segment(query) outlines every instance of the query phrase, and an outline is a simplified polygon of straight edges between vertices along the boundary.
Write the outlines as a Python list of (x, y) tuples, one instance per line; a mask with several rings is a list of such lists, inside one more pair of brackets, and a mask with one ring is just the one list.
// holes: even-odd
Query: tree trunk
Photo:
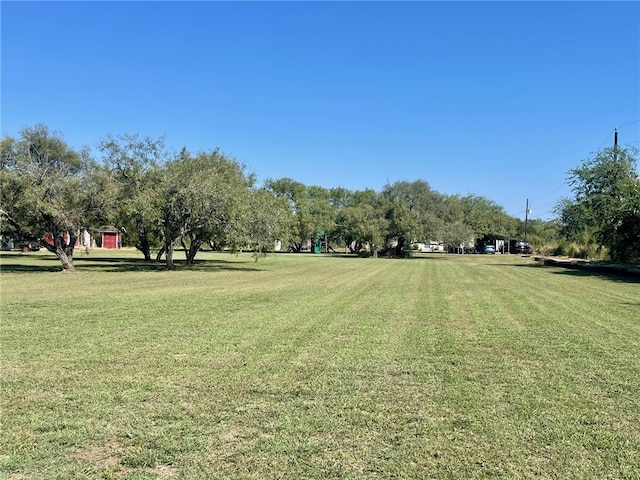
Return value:
[(165, 246), (165, 252), (166, 268), (169, 270), (174, 270), (175, 266), (173, 262), (173, 256), (175, 245), (174, 241), (169, 243), (169, 244)]
[(180, 243), (185, 253), (185, 258), (188, 264), (189, 258), (189, 250), (187, 246), (186, 245), (184, 237), (180, 238)]
[(175, 247), (180, 239), (180, 237), (170, 240), (165, 240), (164, 250), (166, 266), (167, 270), (174, 270), (175, 267), (173, 259)]
[(55, 252), (57, 256), (61, 262), (63, 269), (63, 271), (68, 272), (74, 272), (76, 271), (73, 263), (73, 259), (72, 255), (67, 255), (66, 249), (62, 248), (56, 248), (56, 252)]
[(174, 270), (175, 268), (173, 261), (173, 255), (176, 242), (179, 241), (180, 237), (173, 239), (170, 228), (168, 228), (168, 223), (165, 223), (163, 230), (163, 244), (164, 244), (163, 248), (165, 257), (166, 267), (169, 270)]
[(405, 244), (405, 238), (403, 237), (399, 237), (397, 243), (395, 250), (395, 256), (399, 258), (403, 256), (403, 252)]
[[(64, 272), (76, 272), (73, 260), (73, 254), (75, 243), (77, 238), (76, 235), (66, 232), (55, 231), (55, 228), (52, 234), (54, 244), (52, 245), (46, 242), (42, 242), (46, 249), (57, 256), (61, 263)], [(66, 240), (65, 234), (68, 234), (68, 244)]]
[(138, 249), (144, 256), (145, 261), (151, 261), (151, 252), (150, 245), (148, 237), (148, 232), (144, 227), (138, 228), (139, 243), (134, 246)]
[(188, 249), (182, 242), (185, 249), (186, 259), (186, 263), (189, 265), (193, 265), (195, 257), (203, 243), (203, 241), (199, 240), (195, 240), (192, 238)]

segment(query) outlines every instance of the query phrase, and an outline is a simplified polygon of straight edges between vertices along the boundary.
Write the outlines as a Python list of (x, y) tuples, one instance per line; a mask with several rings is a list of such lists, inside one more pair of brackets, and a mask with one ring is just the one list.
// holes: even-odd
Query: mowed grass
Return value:
[(433, 255), (405, 260), (347, 258), (339, 256), (273, 255), (256, 263), (247, 255), (202, 253), (195, 267), (180, 266), (172, 273), (140, 262), (134, 252), (77, 254), (78, 274), (58, 274), (59, 264), (50, 254), (3, 254), (0, 282), (2, 300), (0, 477), (11, 479), (330, 479), (473, 479), (477, 478), (640, 479), (640, 283), (540, 265), (520, 256)]

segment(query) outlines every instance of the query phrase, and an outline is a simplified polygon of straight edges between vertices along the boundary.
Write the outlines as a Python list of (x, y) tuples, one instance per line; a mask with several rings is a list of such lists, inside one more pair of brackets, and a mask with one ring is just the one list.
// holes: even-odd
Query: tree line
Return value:
[[(164, 258), (167, 268), (174, 269), (174, 251), (183, 250), (187, 264), (193, 263), (198, 252), (206, 245), (213, 249), (250, 249), (258, 257), (273, 250), (276, 240), (288, 251), (300, 252), (307, 240), (323, 232), (329, 242), (355, 253), (367, 251), (376, 256), (379, 252), (400, 255), (415, 241), (439, 240), (452, 250), (488, 234), (522, 237), (525, 222), (507, 214), (501, 206), (486, 198), (474, 195), (445, 195), (433, 190), (425, 180), (401, 181), (385, 185), (381, 192), (368, 189), (353, 191), (341, 187), (329, 188), (304, 184), (290, 178), (268, 179), (260, 185), (246, 167), (219, 150), (191, 152), (184, 147), (179, 153), (170, 153), (163, 140), (129, 134), (105, 137), (98, 142), (96, 157), (87, 149), (73, 150), (60, 135), (42, 124), (22, 129), (18, 138), (5, 136), (1, 143), (0, 209), (2, 234), (36, 238), (48, 235), (53, 242), (43, 245), (59, 258), (64, 270), (74, 271), (73, 254), (79, 229), (115, 225), (125, 233), (126, 243), (136, 247), (148, 262)], [(548, 242), (560, 234), (575, 235), (582, 231), (568, 220), (572, 211), (580, 211), (579, 224), (595, 232), (598, 226), (585, 223), (593, 218), (574, 206), (586, 204), (584, 192), (577, 193), (576, 199), (562, 207), (561, 223), (535, 221), (531, 223), (532, 233), (538, 231), (540, 242)], [(618, 152), (619, 158), (631, 164), (633, 156)], [(576, 169), (576, 186), (581, 179)]]

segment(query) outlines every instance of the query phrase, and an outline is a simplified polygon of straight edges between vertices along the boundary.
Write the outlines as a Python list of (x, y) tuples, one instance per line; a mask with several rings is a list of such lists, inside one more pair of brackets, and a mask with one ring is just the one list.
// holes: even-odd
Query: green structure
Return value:
[(314, 240), (312, 249), (315, 254), (320, 254), (323, 250), (323, 245), (326, 253), (326, 232), (324, 231), (318, 231), (320, 232), (316, 232)]

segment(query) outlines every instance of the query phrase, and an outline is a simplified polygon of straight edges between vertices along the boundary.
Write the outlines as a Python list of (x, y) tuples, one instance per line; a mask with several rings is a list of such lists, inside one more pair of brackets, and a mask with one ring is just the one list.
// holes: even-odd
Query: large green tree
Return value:
[(497, 235), (512, 236), (517, 234), (519, 223), (517, 219), (508, 215), (501, 206), (491, 200), (484, 197), (470, 194), (459, 198), (460, 205), (463, 213), (464, 224), (469, 227), (477, 238), (487, 235)]
[(385, 235), (388, 230), (388, 221), (385, 216), (386, 212), (381, 208), (380, 195), (371, 189), (350, 193), (348, 201), (342, 202), (345, 206), (339, 209), (336, 214), (336, 236), (343, 241), (351, 253), (359, 253), (366, 247), (375, 256), (384, 243)]
[(628, 148), (610, 147), (596, 153), (594, 157), (586, 160), (578, 167), (569, 172), (569, 181), (574, 193), (574, 201), (565, 202), (565, 208), (561, 210), (565, 231), (569, 230), (569, 225), (573, 231), (592, 229), (598, 243), (608, 249), (611, 260), (636, 263), (640, 262), (640, 179), (637, 168), (637, 148)]
[(317, 233), (322, 231), (327, 232), (335, 228), (335, 212), (332, 202), (333, 198), (329, 190), (319, 186), (307, 186), (290, 178), (282, 178), (277, 180), (269, 179), (265, 182), (265, 189), (277, 197), (284, 198), (289, 202), (292, 209), (295, 221), (294, 226), (295, 234), (290, 248), (297, 253), (301, 251), (305, 241), (314, 238)]
[(125, 134), (117, 137), (109, 136), (99, 142), (99, 148), (103, 155), (103, 161), (109, 170), (115, 189), (114, 201), (110, 213), (110, 221), (116, 225), (125, 229), (129, 242), (144, 255), (145, 260), (151, 260), (151, 247), (159, 247), (161, 242), (159, 201), (157, 197), (160, 192), (158, 188), (164, 163), (170, 158), (164, 146), (164, 139), (141, 138), (136, 134)]
[[(563, 197), (556, 203), (555, 212), (556, 217), (555, 222), (559, 233), (559, 237), (570, 244), (574, 244), (577, 248), (579, 252), (579, 256), (587, 256), (590, 252), (594, 253), (599, 252), (602, 254), (602, 247), (599, 243), (596, 237), (596, 229), (588, 219), (588, 213), (585, 205), (579, 203), (574, 199)], [(576, 256), (576, 252), (565, 252), (571, 254)]]
[(96, 166), (86, 150), (78, 152), (69, 147), (59, 133), (52, 131), (45, 125), (41, 124), (21, 130), (19, 138), (3, 137), (1, 148), (0, 205), (3, 229), (9, 225), (16, 234), (40, 238), (47, 237), (50, 242), (43, 242), (44, 246), (58, 257), (65, 271), (75, 272), (73, 260), (74, 247), (81, 227), (98, 220), (103, 213), (104, 189), (95, 187), (106, 185), (104, 176), (92, 178)]
[(245, 220), (240, 225), (242, 234), (237, 237), (242, 246), (247, 246), (253, 250), (256, 259), (275, 249), (276, 241), (282, 245), (288, 245), (292, 238), (294, 230), (294, 219), (292, 210), (288, 202), (285, 198), (275, 196), (261, 187), (251, 191), (244, 209)]
[(472, 245), (475, 239), (475, 236), (471, 228), (462, 222), (455, 222), (446, 224), (442, 240), (448, 251), (460, 252), (464, 253), (465, 249)]
[(304, 242), (313, 235), (313, 229), (309, 212), (310, 204), (306, 185), (290, 178), (287, 177), (279, 179), (268, 179), (264, 182), (265, 188), (268, 192), (279, 198), (285, 199), (290, 205), (294, 218), (294, 223), (292, 227), (292, 236), (290, 249), (297, 252), (301, 251)]
[(387, 230), (388, 221), (370, 204), (364, 204), (348, 207), (341, 211), (337, 219), (339, 223), (338, 233), (351, 253), (360, 253), (365, 247), (373, 256), (377, 256), (377, 252), (384, 245), (384, 234)]
[(418, 180), (413, 182), (401, 181), (385, 186), (382, 192), (383, 201), (386, 205), (386, 217), (388, 221), (387, 241), (395, 243), (395, 254), (399, 255), (413, 242), (441, 239), (444, 233), (445, 220), (452, 220), (449, 209), (446, 204), (445, 197), (432, 189), (426, 181)]
[(223, 154), (217, 149), (210, 152), (199, 152), (193, 156), (184, 148), (176, 159), (168, 163), (164, 169), (158, 199), (162, 225), (163, 247), (167, 268), (174, 269), (173, 254), (176, 246), (181, 243), (184, 247), (187, 264), (193, 263), (195, 257), (203, 244), (213, 241), (219, 243), (232, 243), (238, 240), (236, 234), (244, 229), (238, 224), (246, 218), (242, 213), (248, 200), (249, 189), (254, 181), (253, 176), (245, 174), (244, 166)]

